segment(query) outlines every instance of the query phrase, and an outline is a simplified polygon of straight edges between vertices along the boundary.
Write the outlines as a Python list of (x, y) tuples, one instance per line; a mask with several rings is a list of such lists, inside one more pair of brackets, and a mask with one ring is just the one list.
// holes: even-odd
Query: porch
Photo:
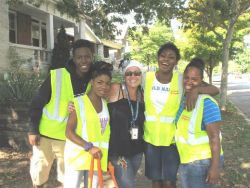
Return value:
[(21, 58), (28, 60), (28, 64), (32, 64), (34, 70), (39, 71), (37, 70), (45, 71), (49, 67), (51, 60), (52, 50), (56, 41), (56, 37), (59, 30), (62, 26), (73, 29), (73, 36), (69, 36), (69, 42), (71, 43), (75, 40), (80, 39), (84, 39), (90, 41), (93, 45), (92, 47), (95, 53), (98, 53), (101, 41), (94, 33), (87, 24), (87, 20), (84, 16), (78, 21), (66, 15), (63, 15), (58, 12), (55, 7), (55, 1), (48, 0), (38, 8), (33, 6), (29, 4), (23, 4), (17, 7), (9, 7), (8, 15), (9, 19), (9, 40), (8, 44), (9, 48), (14, 48)]

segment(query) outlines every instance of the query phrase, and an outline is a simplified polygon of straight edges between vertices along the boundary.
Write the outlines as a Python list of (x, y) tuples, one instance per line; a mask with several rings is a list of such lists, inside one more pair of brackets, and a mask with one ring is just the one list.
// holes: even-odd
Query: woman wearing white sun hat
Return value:
[(109, 155), (109, 159), (114, 166), (115, 170), (115, 175), (117, 183), (120, 188), (131, 188), (135, 187), (135, 181), (134, 181), (137, 171), (140, 166), (143, 154), (144, 148), (143, 134), (144, 112), (143, 92), (140, 86), (142, 77), (142, 72), (143, 66), (138, 62), (134, 60), (126, 60), (126, 65), (123, 69), (123, 71), (125, 82), (123, 83), (112, 83), (109, 96), (109, 102), (108, 106), (110, 114), (110, 123), (111, 131), (110, 140)]

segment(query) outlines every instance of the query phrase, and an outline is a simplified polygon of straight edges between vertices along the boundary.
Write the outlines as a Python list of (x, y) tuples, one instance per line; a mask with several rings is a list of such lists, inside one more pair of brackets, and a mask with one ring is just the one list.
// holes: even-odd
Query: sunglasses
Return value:
[(132, 75), (136, 76), (140, 76), (141, 74), (141, 72), (135, 71), (136, 72), (127, 71), (129, 72), (125, 72), (125, 76), (132, 76)]

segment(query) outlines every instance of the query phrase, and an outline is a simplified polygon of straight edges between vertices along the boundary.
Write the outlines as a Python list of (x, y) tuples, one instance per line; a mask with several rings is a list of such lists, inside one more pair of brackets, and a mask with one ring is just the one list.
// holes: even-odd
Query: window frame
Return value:
[[(10, 35), (9, 38), (9, 42), (16, 44), (17, 44), (17, 13), (15, 11), (9, 10), (8, 14), (9, 18), (9, 34), (10, 32), (10, 31), (14, 31), (15, 33), (15, 42), (11, 42), (10, 39)], [(14, 16), (14, 28), (11, 28), (10, 25), (10, 14), (13, 14)]]
[[(31, 17), (31, 40), (32, 44), (31, 45), (35, 47), (37, 47), (41, 47), (41, 21), (38, 19), (34, 17)], [(34, 37), (33, 32), (33, 26), (38, 26), (39, 35), (38, 37)], [(37, 39), (39, 43), (39, 45), (37, 46), (34, 45), (33, 43), (33, 39)]]

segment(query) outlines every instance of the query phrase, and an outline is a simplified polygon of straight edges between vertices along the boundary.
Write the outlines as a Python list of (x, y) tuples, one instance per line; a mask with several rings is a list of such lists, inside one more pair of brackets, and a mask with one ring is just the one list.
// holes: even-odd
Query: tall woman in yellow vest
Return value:
[[(221, 116), (219, 108), (215, 100), (208, 95), (199, 95), (195, 107), (191, 112), (184, 109), (183, 100), (176, 117), (176, 142), (180, 157), (181, 164), (180, 169), (181, 180), (183, 188), (215, 188), (220, 175), (220, 165), (222, 165), (222, 159), (223, 155), (221, 145), (220, 143), (221, 139), (220, 127), (221, 121)], [(193, 58), (184, 71), (183, 84), (186, 94), (188, 94), (192, 88), (197, 87), (202, 84), (203, 77), (204, 63), (202, 59), (198, 58)]]
[[(67, 138), (65, 148), (65, 177), (64, 188), (79, 188), (81, 183), (82, 176), (84, 176), (84, 187), (87, 187), (88, 183), (88, 176), (90, 165), (91, 157), (97, 158), (101, 158), (102, 171), (107, 171), (108, 150), (110, 133), (109, 118), (108, 108), (104, 99), (103, 98), (108, 94), (110, 88), (112, 65), (101, 61), (94, 64), (93, 65), (91, 80), (91, 90), (85, 95), (74, 98), (75, 111), (70, 113), (66, 129), (66, 136)], [(97, 176), (94, 177), (93, 187), (97, 187)]]
[[(157, 72), (148, 72), (143, 79), (144, 96), (145, 106), (144, 141), (145, 139), (145, 175), (152, 180), (152, 188), (172, 188), (176, 187), (176, 177), (179, 164), (179, 155), (174, 141), (175, 129), (174, 120), (178, 111), (183, 91), (182, 84), (182, 74), (172, 71), (180, 59), (179, 49), (172, 43), (166, 43), (160, 47), (157, 54), (159, 69)], [(187, 107), (192, 109), (193, 104), (194, 104), (199, 93), (208, 93), (213, 95), (218, 93), (218, 89), (216, 87), (208, 85), (202, 86), (192, 89), (186, 100)]]

